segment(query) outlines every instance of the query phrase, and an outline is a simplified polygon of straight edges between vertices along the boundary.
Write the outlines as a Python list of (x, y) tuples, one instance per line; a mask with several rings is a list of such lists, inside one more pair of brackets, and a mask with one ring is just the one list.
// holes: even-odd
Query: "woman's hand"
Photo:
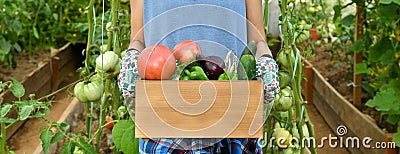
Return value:
[(278, 66), (275, 61), (270, 54), (265, 54), (257, 58), (256, 66), (257, 70), (257, 72), (256, 76), (261, 78), (263, 80), (264, 84), (264, 103), (270, 103), (275, 99), (275, 95), (280, 92), (278, 73)]
[(140, 54), (139, 50), (132, 48), (131, 48), (127, 50), (124, 56), (122, 57), (121, 64), (120, 74), (118, 76), (118, 85), (123, 97), (126, 98), (131, 98), (135, 97), (135, 86), (136, 80), (138, 76), (137, 61)]

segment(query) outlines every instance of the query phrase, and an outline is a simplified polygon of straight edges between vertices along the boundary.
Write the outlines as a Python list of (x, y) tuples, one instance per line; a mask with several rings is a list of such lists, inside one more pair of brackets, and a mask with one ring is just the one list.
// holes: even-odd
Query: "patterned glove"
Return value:
[(135, 97), (135, 83), (138, 76), (137, 61), (140, 54), (140, 52), (136, 49), (131, 48), (127, 50), (121, 61), (121, 67), (120, 72), (118, 76), (118, 85), (123, 97), (126, 98), (131, 98)]
[(257, 70), (257, 74), (256, 76), (261, 78), (263, 80), (264, 84), (264, 103), (270, 103), (275, 99), (275, 95), (280, 92), (278, 73), (278, 65), (277, 65), (275, 60), (273, 59), (271, 55), (266, 54), (257, 59), (256, 66)]

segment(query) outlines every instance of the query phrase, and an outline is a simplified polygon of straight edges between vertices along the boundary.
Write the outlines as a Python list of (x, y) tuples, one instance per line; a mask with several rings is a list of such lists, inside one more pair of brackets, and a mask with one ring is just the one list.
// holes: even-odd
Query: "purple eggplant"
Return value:
[(206, 57), (198, 57), (197, 63), (198, 62), (200, 67), (202, 67), (207, 77), (211, 80), (217, 80), (220, 75), (224, 73), (224, 62), (220, 57), (216, 56), (210, 56)]

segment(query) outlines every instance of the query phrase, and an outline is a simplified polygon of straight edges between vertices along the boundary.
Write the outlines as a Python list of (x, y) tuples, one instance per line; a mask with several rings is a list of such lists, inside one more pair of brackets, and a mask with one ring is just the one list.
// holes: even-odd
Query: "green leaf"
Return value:
[(17, 50), (19, 52), (23, 51), (22, 50), (19, 44), (17, 43), (16, 42), (13, 46), (15, 50)]
[(0, 42), (0, 53), (3, 54), (7, 54), (9, 53), (11, 48), (11, 44), (4, 39), (1, 39)]
[(12, 123), (18, 120), (15, 119), (3, 117), (0, 117), (0, 123)]
[(12, 106), (11, 104), (3, 104), (0, 111), (2, 111), (0, 113), (0, 117), (5, 117), (10, 110), (11, 110)]
[(333, 5), (333, 9), (335, 13), (334, 14), (333, 21), (335, 24), (336, 26), (339, 20), (340, 22), (341, 12), (341, 6), (339, 5), (335, 5), (334, 7)]
[(397, 20), (400, 16), (398, 13), (398, 12), (400, 9), (400, 7), (398, 5), (394, 4), (390, 4), (386, 5), (382, 5), (377, 9), (380, 17), (382, 17), (380, 18), (387, 22), (392, 22), (393, 20)]
[(371, 83), (362, 83), (362, 89), (372, 96), (376, 95), (375, 94), (375, 90), (374, 87), (371, 86)]
[(392, 3), (392, 2), (397, 4), (400, 5), (400, 0), (380, 0), (379, 3), (382, 4), (388, 4)]
[(398, 126), (398, 130), (393, 136), (393, 137), (392, 141), (395, 142), (396, 146), (398, 146), (399, 148), (400, 142), (400, 133), (399, 128)]
[(351, 14), (343, 18), (340, 22), (340, 24), (341, 24), (347, 27), (352, 26), (356, 21), (355, 19), (357, 18), (353, 15)]
[(13, 79), (12, 78), (13, 82), (11, 89), (10, 89), (14, 96), (18, 98), (22, 98), (20, 97), (24, 96), (25, 92), (25, 89), (21, 83), (19, 82), (14, 78)]
[(64, 131), (67, 131), (70, 127), (68, 123), (64, 122), (63, 122), (59, 124), (60, 129)]
[(58, 21), (58, 14), (54, 13), (53, 14), (53, 18), (56, 20), (54, 21)]
[(394, 115), (389, 115), (387, 119), (385, 120), (391, 124), (395, 125), (399, 120), (400, 119), (399, 115), (393, 114)]
[(387, 84), (382, 85), (378, 92), (374, 97), (374, 98), (368, 101), (367, 100), (366, 106), (373, 107), (375, 107), (378, 111), (382, 111), (382, 113), (391, 115), (396, 114), (400, 114), (400, 106), (398, 105), (400, 102), (400, 81), (396, 80), (397, 79), (393, 79)]
[(64, 144), (62, 146), (62, 154), (69, 154), (73, 153), (74, 149), (75, 149), (75, 145), (77, 145), (73, 142), (64, 142)]
[(42, 142), (42, 145), (43, 153), (46, 154), (48, 153), (48, 149), (49, 149), (51, 143), (50, 142), (51, 136), (54, 134), (52, 130), (48, 129), (47, 129), (41, 133), (40, 138)]
[(39, 39), (39, 35), (38, 31), (36, 27), (33, 27), (33, 33), (35, 38)]
[(371, 100), (367, 101), (366, 105), (370, 107), (375, 107), (378, 111), (387, 112), (393, 109), (398, 108), (398, 104), (393, 104), (396, 98), (393, 96), (395, 96), (395, 92), (391, 90), (389, 91), (382, 91), (378, 92), (376, 96)]
[(79, 136), (79, 143), (76, 145), (87, 154), (96, 154), (96, 152), (93, 148), (91, 144), (87, 143), (83, 137)]
[(374, 45), (370, 48), (369, 59), (368, 57), (369, 62), (379, 62), (380, 59), (383, 54), (384, 53), (389, 50), (392, 50), (391, 45), (391, 43), (389, 39), (387, 38), (383, 38), (380, 40)]
[(20, 120), (24, 120), (28, 118), (31, 113), (34, 109), (33, 105), (24, 105), (20, 107), (19, 115), (20, 119)]
[(394, 50), (390, 49), (391, 50), (386, 50), (381, 56), (379, 59), (383, 64), (387, 65), (395, 61), (396, 61), (395, 54)]
[(348, 49), (357, 53), (363, 51), (365, 48), (363, 39), (360, 39), (354, 42), (354, 43), (349, 46), (348, 45)]
[(369, 74), (371, 70), (371, 68), (368, 68), (366, 63), (364, 62), (356, 64), (356, 68), (355, 73), (358, 74), (366, 73)]
[(133, 154), (138, 153), (139, 144), (137, 139), (135, 139), (135, 125), (133, 121), (131, 120), (121, 120), (115, 124), (113, 129), (112, 132), (112, 137), (116, 146), (120, 149), (126, 154)]
[(63, 134), (61, 132), (57, 132), (51, 139), (50, 143), (52, 144), (57, 142), (64, 138)]

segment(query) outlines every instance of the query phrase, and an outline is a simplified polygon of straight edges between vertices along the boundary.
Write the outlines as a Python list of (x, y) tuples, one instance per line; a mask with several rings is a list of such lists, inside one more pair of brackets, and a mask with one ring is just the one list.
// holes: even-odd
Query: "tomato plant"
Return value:
[[(299, 37), (310, 27), (303, 27), (308, 25), (299, 26), (298, 18), (296, 15), (296, 2), (292, 1), (282, 0), (280, 6), (282, 15), (281, 19), (282, 25), (281, 29), (282, 33), (281, 35), (283, 43), (281, 48), (277, 56), (277, 62), (280, 67), (279, 73), (281, 90), (276, 96), (273, 104), (272, 105), (272, 115), (267, 118), (265, 126), (265, 131), (264, 142), (268, 145), (263, 148), (263, 153), (304, 153), (305, 147), (300, 146), (300, 143), (293, 143), (295, 147), (287, 147), (292, 141), (292, 136), (301, 141), (306, 137), (314, 137), (314, 127), (309, 118), (307, 110), (305, 107), (306, 101), (304, 101), (301, 94), (302, 70), (303, 64), (300, 51), (297, 47), (298, 39), (304, 39)], [(311, 153), (316, 153), (314, 145), (310, 145), (310, 149)], [(272, 143), (268, 143), (268, 139), (275, 136), (275, 141)], [(305, 50), (303, 55), (306, 57), (312, 54)]]
[[(6, 137), (7, 133), (7, 129), (11, 127), (18, 122), (24, 121), (29, 118), (45, 118), (45, 114), (46, 116), (50, 111), (49, 107), (52, 103), (49, 101), (41, 101), (38, 99), (36, 99), (34, 94), (30, 94), (28, 100), (21, 99), (25, 94), (25, 89), (23, 85), (15, 79), (11, 81), (4, 82), (0, 81), (0, 95), (7, 90), (10, 90), (12, 94), (13, 94), (17, 101), (11, 102), (2, 102), (0, 108), (0, 122), (1, 128), (0, 126), (1, 131), (0, 140), (0, 154), (10, 153), (14, 152), (7, 146)], [(17, 117), (8, 117), (7, 115), (12, 112), (17, 112)]]
[[(59, 123), (46, 120), (50, 125), (47, 127), (43, 127), (40, 139), (42, 140), (43, 150), (46, 153), (49, 146), (55, 139), (64, 139), (62, 153), (99, 153), (101, 148), (101, 143), (103, 135), (103, 128), (110, 128), (114, 123), (112, 135), (114, 143), (119, 148), (111, 147), (107, 147), (117, 153), (121, 151), (125, 153), (138, 153), (137, 147), (131, 145), (137, 144), (137, 139), (134, 138), (134, 124), (130, 116), (126, 116), (127, 110), (122, 102), (123, 100), (118, 88), (116, 76), (119, 72), (120, 66), (120, 59), (123, 49), (127, 49), (129, 44), (130, 28), (129, 3), (125, 1), (114, 0), (110, 1), (100, 1), (92, 0), (88, 1), (70, 0), (65, 9), (64, 6), (62, 12), (67, 14), (74, 11), (78, 12), (83, 16), (85, 21), (70, 23), (74, 28), (80, 29), (80, 33), (74, 34), (85, 36), (87, 47), (81, 52), (85, 56), (84, 67), (77, 69), (80, 73), (80, 78), (74, 85), (74, 94), (84, 105), (84, 113), (86, 128), (86, 132), (68, 132), (69, 126), (67, 123)], [(72, 10), (70, 9), (77, 3), (85, 6)], [(76, 16), (67, 16), (65, 20), (73, 19)], [(98, 126), (94, 126), (94, 120), (98, 121)], [(57, 8), (65, 5), (59, 4)], [(114, 117), (111, 121), (109, 117)], [(124, 132), (126, 129), (129, 133)]]

